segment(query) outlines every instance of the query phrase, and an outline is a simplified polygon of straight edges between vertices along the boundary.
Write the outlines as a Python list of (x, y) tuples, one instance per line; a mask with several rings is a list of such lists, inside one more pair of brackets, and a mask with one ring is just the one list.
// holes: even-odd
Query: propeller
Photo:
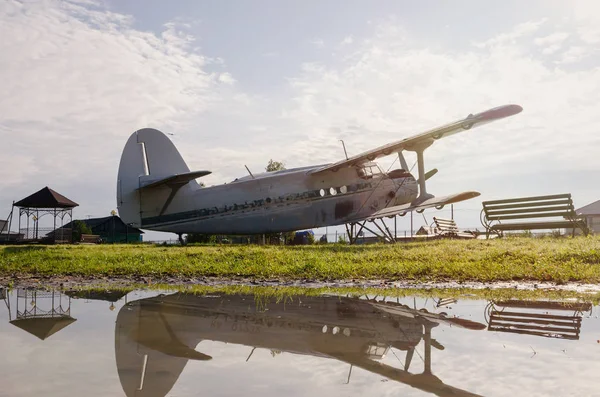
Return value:
[(438, 170), (439, 169), (435, 168), (425, 173), (424, 179), (427, 180), (434, 176), (436, 173), (437, 175)]

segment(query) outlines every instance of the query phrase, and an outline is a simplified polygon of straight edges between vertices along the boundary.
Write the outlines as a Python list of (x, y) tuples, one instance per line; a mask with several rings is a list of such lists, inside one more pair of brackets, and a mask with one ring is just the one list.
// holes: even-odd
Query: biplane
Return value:
[[(316, 165), (265, 173), (245, 175), (228, 183), (207, 187), (202, 186), (196, 180), (211, 173), (207, 170), (191, 171), (170, 139), (160, 131), (150, 128), (141, 129), (132, 134), (125, 145), (120, 162), (117, 183), (117, 202), (119, 214), (124, 222), (138, 228), (176, 233), (180, 236), (185, 233), (220, 234), (258, 234), (291, 231), (338, 225), (363, 225), (367, 222), (430, 208), (440, 209), (447, 205), (480, 196), (475, 190), (436, 197), (427, 191), (426, 181), (436, 173), (436, 169), (425, 172), (424, 151), (439, 139), (520, 113), (523, 109), (517, 105), (506, 105), (491, 109), (405, 139), (390, 143), (331, 164)], [(385, 173), (375, 161), (380, 158), (397, 154), (400, 167)], [(413, 176), (404, 156), (405, 151), (416, 152), (418, 176)]]
[[(296, 355), (312, 356), (317, 359), (335, 360), (437, 396), (478, 396), (476, 394), (445, 383), (432, 372), (432, 347), (441, 351), (445, 347), (432, 336), (432, 329), (440, 325), (476, 331), (485, 329), (485, 325), (471, 320), (448, 316), (444, 313), (431, 313), (391, 301), (338, 296), (290, 296), (285, 299), (256, 303), (254, 295), (238, 294), (216, 294), (208, 296), (182, 292), (137, 300), (128, 303), (119, 310), (115, 327), (115, 359), (121, 386), (127, 396), (163, 396), (168, 395), (189, 362), (203, 363), (199, 367), (222, 368), (223, 363), (235, 360), (235, 356), (209, 355), (211, 341), (235, 345), (238, 352), (248, 348), (246, 362), (250, 361), (255, 349), (263, 349)], [(424, 341), (423, 373), (411, 373), (410, 368), (416, 347)], [(387, 355), (405, 353), (403, 369), (381, 361)], [(193, 375), (202, 384), (204, 370)], [(223, 379), (238, 375), (227, 372)], [(239, 355), (240, 362), (245, 358)]]

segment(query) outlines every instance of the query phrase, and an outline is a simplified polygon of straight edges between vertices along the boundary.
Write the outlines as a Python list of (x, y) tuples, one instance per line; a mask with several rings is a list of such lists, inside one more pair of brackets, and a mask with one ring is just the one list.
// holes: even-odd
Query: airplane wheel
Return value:
[(441, 205), (434, 207), (438, 210), (440, 210), (444, 208), (444, 205)]

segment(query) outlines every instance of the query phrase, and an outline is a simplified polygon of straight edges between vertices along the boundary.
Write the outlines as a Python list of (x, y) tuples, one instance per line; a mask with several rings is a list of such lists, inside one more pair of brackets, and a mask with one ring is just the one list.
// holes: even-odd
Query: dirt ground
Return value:
[(530, 290), (569, 291), (585, 293), (595, 293), (600, 292), (600, 284), (567, 283), (561, 284), (542, 282), (527, 282), (517, 281), (486, 283), (476, 282), (427, 282), (372, 280), (343, 280), (328, 282), (309, 280), (296, 280), (292, 281), (278, 280), (254, 280), (245, 278), (231, 279), (224, 279), (204, 277), (200, 278), (155, 278), (145, 277), (113, 278), (109, 277), (93, 278), (70, 276), (47, 277), (17, 276), (13, 277), (0, 277), (0, 286), (6, 286), (26, 288), (42, 287), (59, 288), (68, 288), (94, 287), (111, 288), (162, 286), (211, 285), (232, 285), (296, 287), (317, 288), (323, 287), (336, 288), (352, 287), (357, 288), (366, 288), (445, 289), (507, 289)]

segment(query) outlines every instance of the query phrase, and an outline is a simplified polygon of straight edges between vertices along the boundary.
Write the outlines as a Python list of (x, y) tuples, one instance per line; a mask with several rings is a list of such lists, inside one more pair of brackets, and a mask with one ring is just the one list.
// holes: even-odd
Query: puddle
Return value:
[(329, 295), (259, 294), (195, 293), (142, 290), (136, 291), (69, 291), (17, 289), (0, 290), (0, 396), (65, 395), (108, 396), (163, 396), (230, 395), (293, 396), (384, 395), (497, 396), (598, 395), (596, 376), (600, 367), (600, 326), (597, 307), (584, 298), (565, 300), (524, 300), (508, 299), (492, 301), (458, 298), (441, 293), (437, 298)]

